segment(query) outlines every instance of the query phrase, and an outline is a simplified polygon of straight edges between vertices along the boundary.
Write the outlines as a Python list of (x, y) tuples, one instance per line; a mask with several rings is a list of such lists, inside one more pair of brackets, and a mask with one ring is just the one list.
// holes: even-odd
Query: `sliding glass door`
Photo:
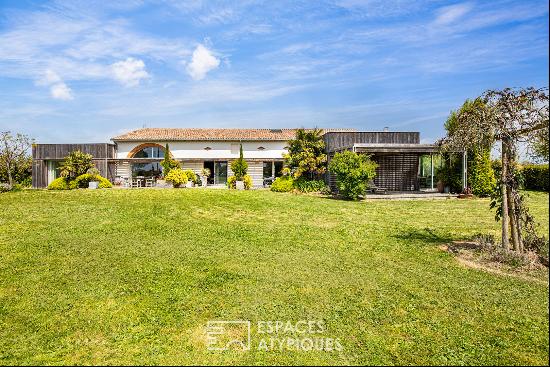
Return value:
[(218, 161), (214, 162), (214, 184), (216, 185), (221, 184), (219, 185), (228, 183), (227, 182), (227, 176), (228, 166), (227, 161)]

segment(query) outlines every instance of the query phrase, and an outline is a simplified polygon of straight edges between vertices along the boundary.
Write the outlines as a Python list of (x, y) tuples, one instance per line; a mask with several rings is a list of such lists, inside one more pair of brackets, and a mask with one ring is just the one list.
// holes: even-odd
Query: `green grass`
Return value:
[[(82, 190), (66, 192), (30, 191), (0, 194), (0, 364), (434, 364), (547, 364), (549, 355), (548, 288), (546, 284), (462, 267), (451, 255), (438, 249), (439, 244), (499, 230), (485, 200), (462, 200), (348, 202), (310, 196), (257, 191), (181, 190)], [(340, 338), (343, 351), (257, 351), (257, 321), (322, 320), (327, 327), (323, 337)], [(208, 352), (204, 328), (208, 320), (252, 320), (252, 351)], [(548, 232), (548, 194), (532, 193), (529, 202), (532, 213), (542, 223), (541, 232)]]

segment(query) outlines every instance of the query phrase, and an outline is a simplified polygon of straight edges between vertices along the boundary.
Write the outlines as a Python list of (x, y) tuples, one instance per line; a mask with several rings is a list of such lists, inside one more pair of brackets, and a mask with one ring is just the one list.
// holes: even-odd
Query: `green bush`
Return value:
[[(245, 190), (248, 190), (252, 188), (253, 182), (251, 176), (248, 175), (244, 175), (242, 181), (244, 182), (244, 186)], [(237, 179), (235, 175), (229, 177), (227, 181), (227, 185), (229, 189), (236, 189), (236, 183)]]
[(305, 193), (312, 192), (327, 192), (328, 188), (324, 180), (306, 180), (302, 175), (300, 178), (294, 181), (294, 187), (301, 192)]
[(365, 194), (369, 180), (375, 178), (377, 164), (371, 160), (368, 156), (355, 153), (351, 151), (343, 151), (345, 152), (335, 154), (329, 165), (329, 171), (335, 174), (337, 179), (337, 186), (340, 194), (346, 198), (355, 200), (361, 195)]
[(227, 180), (227, 185), (229, 189), (236, 189), (236, 176), (232, 175)]
[(246, 174), (243, 178), (244, 186), (245, 190), (248, 190), (252, 188), (253, 182), (251, 176), (247, 175)]
[(181, 168), (181, 166), (179, 162), (171, 157), (169, 146), (170, 145), (166, 144), (164, 152), (164, 158), (161, 162), (160, 165), (162, 166), (163, 170), (163, 176), (166, 177), (172, 169)]
[(547, 164), (538, 165), (532, 164), (522, 166), (521, 173), (523, 177), (523, 183), (525, 189), (532, 190), (549, 191), (549, 165)]
[(189, 181), (193, 182), (195, 184), (199, 183), (198, 182), (198, 176), (193, 170), (189, 169), (185, 170), (184, 171)]
[(186, 174), (182, 169), (178, 168), (174, 169), (172, 169), (165, 178), (166, 181), (172, 183), (175, 188), (179, 187), (186, 184), (188, 182), (188, 178)]
[(240, 157), (236, 160), (231, 163), (231, 169), (234, 173), (237, 180), (242, 180), (243, 178), (246, 174), (248, 169), (248, 165), (246, 161), (244, 160), (243, 155), (243, 150), (242, 145), (241, 143), (240, 150)]
[(90, 169), (95, 167), (92, 161), (92, 155), (84, 153), (80, 151), (73, 151), (65, 158), (59, 169), (61, 177), (67, 177), (70, 179), (74, 179), (79, 176), (86, 173)]
[(495, 189), (497, 182), (490, 158), (490, 150), (481, 150), (473, 152), (473, 151), (468, 154), (468, 187), (470, 187), (474, 195), (482, 197), (487, 197), (491, 195)]
[(463, 180), (462, 171), (462, 156), (463, 155), (459, 154), (446, 153), (442, 155), (442, 166), (437, 170), (436, 175), (436, 179), (444, 184), (445, 187), (449, 187), (451, 192), (455, 193), (459, 193), (463, 191), (462, 178)]
[(71, 189), (70, 184), (71, 182), (67, 179), (63, 177), (59, 177), (50, 183), (50, 185), (46, 188), (49, 190), (69, 190)]
[(95, 181), (99, 182), (98, 188), (112, 188), (112, 185), (110, 181), (102, 176), (89, 173), (87, 173), (77, 177), (77, 178), (69, 183), (69, 189), (84, 188), (88, 188), (90, 182)]
[(283, 176), (275, 179), (271, 186), (271, 191), (278, 192), (289, 192), (293, 190), (294, 186), (294, 180), (289, 176)]

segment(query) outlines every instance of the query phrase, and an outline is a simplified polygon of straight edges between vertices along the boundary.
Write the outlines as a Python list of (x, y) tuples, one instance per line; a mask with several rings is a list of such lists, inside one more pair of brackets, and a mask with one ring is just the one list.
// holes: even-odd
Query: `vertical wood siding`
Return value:
[(420, 144), (420, 136), (418, 132), (328, 132), (323, 136), (327, 152), (332, 152), (351, 147), (355, 143), (367, 143), (390, 144)]

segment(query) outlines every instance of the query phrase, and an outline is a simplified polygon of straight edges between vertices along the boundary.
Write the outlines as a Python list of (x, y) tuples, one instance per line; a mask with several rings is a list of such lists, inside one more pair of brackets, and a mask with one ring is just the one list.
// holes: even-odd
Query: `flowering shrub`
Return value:
[(175, 188), (179, 187), (186, 184), (188, 182), (188, 178), (186, 174), (183, 170), (179, 168), (176, 168), (171, 170), (165, 178), (166, 181), (172, 183)]

